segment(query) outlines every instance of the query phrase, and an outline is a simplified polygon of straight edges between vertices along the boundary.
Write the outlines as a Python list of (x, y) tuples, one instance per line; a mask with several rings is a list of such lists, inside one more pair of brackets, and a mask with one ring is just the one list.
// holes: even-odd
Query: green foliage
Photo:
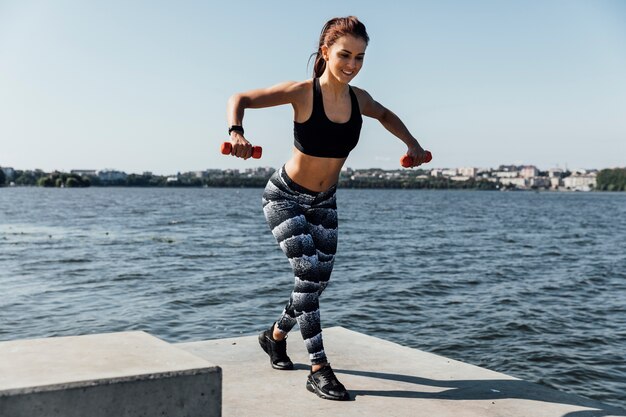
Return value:
[(4, 172), (4, 170), (3, 172), (0, 166), (0, 186), (3, 186), (5, 184), (6, 180), (6, 176)]
[(626, 191), (626, 168), (618, 168), (614, 169), (606, 169), (602, 170), (598, 173), (597, 180), (597, 185), (596, 189), (600, 191)]
[(73, 177), (70, 177), (66, 180), (65, 185), (66, 187), (71, 188), (81, 187), (81, 183), (77, 178)]
[(97, 176), (84, 176), (86, 177), (82, 177), (87, 181), (89, 181), (91, 187), (92, 186), (99, 186), (101, 185), (101, 181), (99, 177)]
[(16, 171), (14, 176), (15, 180), (14, 181), (16, 185), (23, 186), (33, 186), (38, 185), (39, 180), (47, 175), (47, 174), (40, 170), (36, 170), (34, 171)]
[(151, 185), (151, 182), (152, 176), (140, 175), (134, 174), (130, 174), (126, 179), (126, 185), (129, 186), (133, 186), (146, 187)]
[(80, 176), (76, 174), (70, 174), (64, 173), (54, 172), (48, 175), (40, 177), (36, 182), (37, 185), (43, 187), (64, 187), (73, 188), (88, 187), (92, 184), (89, 178), (84, 176)]
[(43, 177), (38, 179), (37, 184), (38, 186), (45, 187), (54, 187), (55, 185), (55, 181), (51, 178), (53, 177), (47, 176), (49, 177)]

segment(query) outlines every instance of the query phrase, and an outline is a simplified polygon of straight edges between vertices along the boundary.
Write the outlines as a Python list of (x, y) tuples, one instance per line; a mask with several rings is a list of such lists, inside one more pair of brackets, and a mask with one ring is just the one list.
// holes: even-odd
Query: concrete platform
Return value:
[(130, 417), (147, 416), (190, 417), (217, 417), (221, 415), (221, 369), (209, 362), (143, 332), (124, 332), (118, 333), (0, 342), (0, 417), (86, 417)]
[(321, 399), (304, 389), (309, 363), (304, 345), (298, 332), (291, 332), (288, 341), (288, 351), (297, 368), (292, 371), (278, 371), (270, 368), (268, 356), (259, 347), (256, 336), (251, 336), (180, 344), (176, 346), (220, 365), (223, 370), (223, 417), (265, 416), (300, 417), (335, 416), (348, 417), (409, 417), (490, 417), (591, 417), (626, 416), (626, 411), (573, 395), (567, 394), (492, 371), (400, 345), (338, 327), (324, 329), (325, 347), (337, 376), (352, 394), (353, 402), (336, 402)]

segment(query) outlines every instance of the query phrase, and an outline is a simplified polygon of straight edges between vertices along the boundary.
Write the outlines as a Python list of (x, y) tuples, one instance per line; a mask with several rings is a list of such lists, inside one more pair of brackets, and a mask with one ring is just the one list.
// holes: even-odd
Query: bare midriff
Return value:
[(303, 153), (294, 147), (292, 157), (285, 165), (285, 170), (288, 176), (295, 182), (303, 187), (315, 192), (321, 192), (327, 190), (337, 183), (341, 169), (347, 158), (330, 158), (309, 156)]

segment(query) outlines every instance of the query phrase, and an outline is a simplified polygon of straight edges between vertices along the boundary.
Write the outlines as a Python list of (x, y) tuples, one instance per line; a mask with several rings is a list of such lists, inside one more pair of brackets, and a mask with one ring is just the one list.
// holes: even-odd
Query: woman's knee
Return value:
[(292, 295), (292, 301), (293, 309), (295, 313), (296, 317), (298, 317), (305, 313), (313, 313), (319, 310), (319, 284), (316, 290), (312, 292), (301, 293), (299, 292), (294, 292)]
[(315, 244), (311, 236), (300, 228), (299, 230), (293, 230), (294, 236), (286, 237), (281, 240), (277, 239), (281, 248), (287, 257), (291, 259), (293, 258), (306, 257), (316, 257), (317, 255)]

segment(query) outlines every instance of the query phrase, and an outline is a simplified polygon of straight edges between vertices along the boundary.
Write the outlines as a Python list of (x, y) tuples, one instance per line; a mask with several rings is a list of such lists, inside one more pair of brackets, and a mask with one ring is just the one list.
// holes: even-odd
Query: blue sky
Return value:
[[(225, 109), (227, 98), (235, 92), (311, 77), (306, 61), (316, 46), (320, 29), (328, 18), (356, 14), (366, 25), (371, 39), (362, 71), (353, 82), (400, 116), (424, 147), (434, 153), (433, 167), (494, 167), (500, 164), (534, 164), (539, 167), (600, 168), (626, 165), (626, 2), (617, 0), (477, 1), (262, 1), (211, 2), (207, 1), (59, 1), (0, 0), (0, 166), (28, 169), (60, 170), (113, 168), (130, 172), (150, 171), (161, 174), (216, 168), (280, 167), (289, 157), (293, 146), (291, 106), (246, 111), (244, 124), (249, 141), (264, 147), (264, 159), (243, 161), (219, 154), (219, 144), (227, 139)], [(396, 169), (406, 148), (374, 120), (365, 120), (360, 142), (345, 164), (350, 167)]]

